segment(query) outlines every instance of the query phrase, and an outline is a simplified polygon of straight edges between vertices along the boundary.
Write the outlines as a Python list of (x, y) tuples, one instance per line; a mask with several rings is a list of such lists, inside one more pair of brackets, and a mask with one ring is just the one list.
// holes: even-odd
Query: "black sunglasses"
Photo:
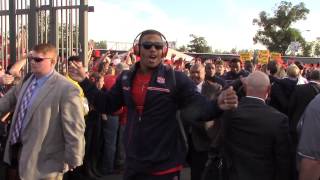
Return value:
[(52, 59), (50, 58), (46, 58), (34, 57), (30, 57), (31, 60), (33, 60), (38, 63), (41, 62), (46, 59)]
[(163, 49), (164, 45), (163, 42), (151, 42), (147, 41), (142, 43), (141, 44), (144, 49), (149, 49), (153, 46), (158, 50), (159, 50)]

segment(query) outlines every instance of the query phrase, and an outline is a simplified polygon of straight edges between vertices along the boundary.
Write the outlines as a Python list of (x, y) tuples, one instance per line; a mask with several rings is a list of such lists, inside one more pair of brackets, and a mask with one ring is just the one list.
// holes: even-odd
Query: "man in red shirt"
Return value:
[(218, 101), (210, 102), (198, 93), (194, 84), (183, 72), (175, 72), (162, 64), (162, 60), (166, 56), (168, 43), (163, 35), (159, 32), (155, 30), (146, 30), (141, 33), (138, 42), (134, 46), (135, 54), (140, 56), (141, 60), (135, 64), (131, 70), (123, 72), (117, 79), (115, 85), (106, 93), (98, 91), (87, 79), (82, 66), (78, 64), (73, 64), (72, 78), (79, 82), (90, 102), (99, 111), (108, 113), (115, 111), (124, 105), (128, 107), (128, 119), (125, 134), (125, 142), (126, 156), (124, 180), (178, 180), (182, 165), (185, 160), (186, 150), (176, 118), (176, 112), (181, 109), (188, 113), (187, 120), (209, 120), (220, 115), (223, 110), (227, 110), (235, 108), (238, 102), (236, 94), (231, 88), (224, 91), (219, 96)]

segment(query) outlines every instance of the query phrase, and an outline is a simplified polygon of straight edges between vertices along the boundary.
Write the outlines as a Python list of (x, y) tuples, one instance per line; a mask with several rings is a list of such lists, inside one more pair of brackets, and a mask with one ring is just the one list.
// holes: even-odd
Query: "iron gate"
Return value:
[(93, 12), (93, 7), (88, 5), (88, 0), (0, 0), (0, 61), (2, 66), (5, 67), (21, 59), (26, 53), (30, 51), (32, 47), (39, 43), (50, 43), (56, 46), (59, 51), (59, 60), (57, 64), (59, 70), (61, 70), (61, 65), (70, 55), (79, 55), (83, 60), (86, 65), (88, 62), (88, 12)]

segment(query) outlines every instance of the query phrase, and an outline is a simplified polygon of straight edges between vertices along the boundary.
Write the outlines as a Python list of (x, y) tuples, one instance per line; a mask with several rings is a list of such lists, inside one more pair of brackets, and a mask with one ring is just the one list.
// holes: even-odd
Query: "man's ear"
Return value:
[(267, 88), (265, 94), (265, 98), (266, 100), (269, 96), (270, 98), (271, 88), (271, 83)]
[(267, 89), (268, 96), (271, 92), (271, 84), (270, 84)]

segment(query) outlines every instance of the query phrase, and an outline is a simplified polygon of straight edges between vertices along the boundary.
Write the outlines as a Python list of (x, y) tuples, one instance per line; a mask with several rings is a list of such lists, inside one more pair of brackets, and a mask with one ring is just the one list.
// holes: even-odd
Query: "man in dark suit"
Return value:
[(225, 137), (224, 141), (225, 145), (225, 152), (231, 164), (228, 175), (230, 176), (230, 180), (289, 180), (291, 176), (290, 162), (291, 156), (289, 152), (289, 140), (288, 117), (265, 104), (265, 101), (270, 91), (270, 82), (268, 76), (261, 72), (255, 71), (244, 80), (246, 96), (241, 99), (237, 110), (225, 113), (224, 117), (225, 127)]
[(271, 89), (270, 100), (269, 105), (273, 107), (279, 111), (287, 115), (288, 115), (288, 111), (289, 101), (292, 94), (292, 93), (297, 85), (300, 70), (299, 69), (295, 64), (291, 64), (287, 69), (287, 74), (289, 76), (285, 78), (280, 80), (274, 81), (274, 82)]
[[(188, 161), (190, 165), (191, 171), (191, 180), (200, 180), (208, 157), (208, 153), (211, 141), (211, 140), (206, 131), (213, 126), (213, 121), (209, 121), (207, 122), (200, 122), (192, 123), (192, 128), (191, 126), (190, 131), (189, 146), (190, 144), (188, 155)], [(222, 88), (220, 84), (209, 81), (205, 81), (205, 67), (201, 64), (194, 64), (190, 69), (190, 76), (191, 80), (195, 83), (198, 92), (212, 100), (217, 98), (217, 96), (220, 92)], [(183, 111), (181, 113), (182, 117), (184, 116)]]
[(307, 106), (310, 102), (320, 91), (320, 70), (315, 70), (311, 72), (310, 77), (310, 81), (308, 84), (298, 85), (295, 89), (291, 96), (288, 110), (289, 124), (291, 137), (293, 138), (293, 142), (295, 146), (296, 146), (298, 142), (296, 129), (300, 118), (305, 110)]

